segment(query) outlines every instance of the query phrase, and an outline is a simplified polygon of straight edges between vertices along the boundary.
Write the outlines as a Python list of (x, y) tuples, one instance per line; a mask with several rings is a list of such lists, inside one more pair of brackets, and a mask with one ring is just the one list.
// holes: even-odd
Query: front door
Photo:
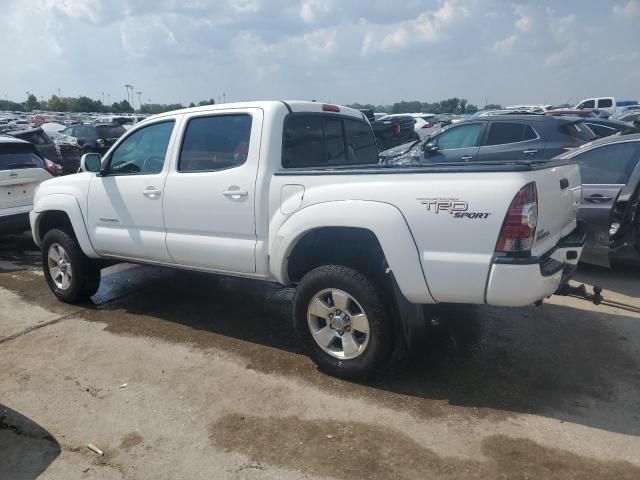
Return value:
[(619, 143), (605, 145), (590, 149), (573, 157), (579, 163), (583, 184), (581, 206), (579, 211), (578, 218), (587, 224), (587, 239), (583, 253), (582, 260), (588, 263), (609, 267), (609, 245), (610, 235), (614, 233), (615, 228), (612, 224), (612, 210), (621, 191), (625, 186), (638, 162), (640, 151), (639, 147), (640, 143), (627, 141)]
[[(260, 133), (262, 129), (262, 110), (253, 108), (202, 114), (193, 114), (185, 118), (186, 124), (176, 165), (168, 174), (165, 188), (164, 209), (168, 251), (177, 264), (220, 271), (255, 273), (256, 225), (255, 221), (256, 181), (260, 151)], [(267, 191), (262, 191), (263, 201), (267, 201)]]
[(170, 119), (145, 126), (132, 131), (104, 160), (105, 170), (103, 174), (92, 179), (89, 189), (88, 210), (89, 233), (95, 250), (100, 254), (140, 260), (171, 262), (165, 243), (166, 232), (163, 217), (162, 201), (164, 193), (164, 188), (173, 141), (174, 120)]

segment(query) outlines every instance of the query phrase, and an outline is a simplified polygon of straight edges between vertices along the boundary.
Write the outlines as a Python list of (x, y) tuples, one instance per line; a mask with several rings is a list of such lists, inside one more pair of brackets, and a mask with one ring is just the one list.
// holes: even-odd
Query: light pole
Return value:
[(129, 103), (131, 102), (129, 94), (129, 90), (130, 88), (132, 92), (133, 90), (133, 86), (128, 84), (125, 84), (125, 86), (127, 93), (127, 102)]
[(141, 96), (143, 92), (139, 91), (137, 92), (136, 92), (139, 98), (139, 108), (140, 110), (142, 105), (141, 100)]

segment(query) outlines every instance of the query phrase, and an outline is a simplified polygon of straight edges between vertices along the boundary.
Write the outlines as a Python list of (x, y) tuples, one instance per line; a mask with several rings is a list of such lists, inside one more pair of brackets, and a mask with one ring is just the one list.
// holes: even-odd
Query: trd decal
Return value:
[(418, 198), (417, 200), (426, 207), (426, 210), (438, 214), (442, 212), (448, 213), (455, 218), (484, 219), (488, 218), (491, 214), (490, 212), (469, 212), (469, 207), (468, 203), (457, 198)]

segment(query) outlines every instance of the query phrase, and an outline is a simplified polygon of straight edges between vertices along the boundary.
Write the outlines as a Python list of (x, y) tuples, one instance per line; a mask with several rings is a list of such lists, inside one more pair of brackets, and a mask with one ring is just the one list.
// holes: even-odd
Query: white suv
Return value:
[(0, 234), (24, 231), (29, 229), (29, 212), (32, 208), (34, 194), (37, 187), (40, 183), (58, 174), (59, 166), (42, 157), (31, 143), (11, 137), (0, 135)]

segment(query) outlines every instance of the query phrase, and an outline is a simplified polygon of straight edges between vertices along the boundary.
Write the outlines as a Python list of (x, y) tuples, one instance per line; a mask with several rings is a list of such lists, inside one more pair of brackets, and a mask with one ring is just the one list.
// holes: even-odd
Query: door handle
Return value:
[(154, 187), (149, 187), (143, 191), (142, 194), (147, 197), (153, 197), (160, 196), (161, 192), (162, 191)]
[(595, 194), (585, 198), (585, 200), (591, 203), (604, 203), (608, 202), (612, 200), (612, 197), (604, 196), (599, 194)]
[(221, 193), (225, 196), (230, 197), (244, 197), (248, 196), (248, 192), (244, 190), (234, 189), (236, 190), (227, 190)]
[(524, 150), (522, 153), (524, 154), (533, 155), (539, 152), (538, 151), (537, 149), (532, 149), (530, 150)]
[(468, 161), (473, 159), (473, 156), (471, 155), (466, 155), (468, 156), (463, 156), (462, 155), (461, 160)]

